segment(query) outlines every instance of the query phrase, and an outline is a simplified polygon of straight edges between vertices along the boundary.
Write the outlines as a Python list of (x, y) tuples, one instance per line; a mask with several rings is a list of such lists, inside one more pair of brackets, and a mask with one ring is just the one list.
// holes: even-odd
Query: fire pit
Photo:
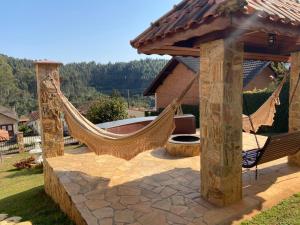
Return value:
[(196, 156), (200, 154), (200, 138), (196, 135), (185, 134), (182, 134), (178, 135), (173, 135), (169, 140), (166, 146), (166, 150), (170, 155), (174, 156), (187, 157), (191, 157)]

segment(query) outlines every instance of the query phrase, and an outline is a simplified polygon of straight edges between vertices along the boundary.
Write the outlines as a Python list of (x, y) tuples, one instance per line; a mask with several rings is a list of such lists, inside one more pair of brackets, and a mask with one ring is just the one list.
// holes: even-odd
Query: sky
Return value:
[[(19, 58), (56, 60), (64, 63), (88, 61), (94, 61), (99, 63), (118, 62), (123, 62), (150, 57), (143, 55), (139, 55), (136, 50), (132, 48), (129, 42), (147, 28), (149, 27), (150, 23), (156, 20), (172, 8), (174, 4), (178, 4), (181, 0), (1, 0), (0, 20), (1, 22), (0, 45), (0, 53), (10, 56)], [(152, 56), (151, 57), (157, 58), (160, 56)]]

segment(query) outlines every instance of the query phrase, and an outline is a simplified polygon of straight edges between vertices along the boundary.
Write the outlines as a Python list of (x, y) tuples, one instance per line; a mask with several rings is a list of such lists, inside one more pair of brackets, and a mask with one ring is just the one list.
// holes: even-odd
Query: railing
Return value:
[[(19, 148), (16, 137), (11, 139), (11, 140), (4, 142), (0, 142), (0, 153), (3, 155), (18, 153), (19, 152)], [(33, 149), (34, 149), (35, 145), (36, 142), (41, 140), (41, 137), (39, 136), (27, 136), (29, 137), (24, 137), (24, 145), (25, 151), (29, 151)], [(68, 137), (64, 137), (64, 142), (65, 146), (68, 145), (74, 145), (79, 143), (76, 139), (70, 136), (66, 136)]]

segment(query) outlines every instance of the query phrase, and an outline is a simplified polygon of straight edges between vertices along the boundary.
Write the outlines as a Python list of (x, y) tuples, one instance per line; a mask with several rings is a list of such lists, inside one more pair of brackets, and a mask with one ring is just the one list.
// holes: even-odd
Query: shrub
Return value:
[(20, 125), (18, 130), (21, 132), (23, 132), (24, 136), (28, 136), (33, 134), (33, 132), (32, 128), (26, 125)]
[(92, 122), (96, 124), (106, 122), (118, 120), (122, 119), (126, 119), (128, 115), (127, 112), (127, 107), (125, 102), (122, 98), (117, 96), (113, 97), (102, 96), (92, 104), (89, 109), (87, 113), (87, 118)]

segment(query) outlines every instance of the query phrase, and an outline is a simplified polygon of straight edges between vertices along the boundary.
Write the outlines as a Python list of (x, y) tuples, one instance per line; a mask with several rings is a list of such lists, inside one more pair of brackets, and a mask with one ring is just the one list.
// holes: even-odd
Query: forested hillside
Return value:
[[(133, 61), (126, 63), (120, 63), (98, 64), (94, 62), (84, 63), (73, 63), (62, 66), (60, 71), (61, 75), (62, 89), (66, 96), (74, 103), (78, 105), (93, 98), (101, 93), (109, 94), (115, 89), (125, 96), (128, 92), (132, 95), (141, 94), (166, 63), (166, 60), (159, 60), (147, 59), (145, 60)], [(19, 115), (25, 114), (33, 110), (37, 109), (36, 92), (36, 85), (34, 68), (32, 60), (20, 59), (0, 55), (0, 105), (14, 107)]]

